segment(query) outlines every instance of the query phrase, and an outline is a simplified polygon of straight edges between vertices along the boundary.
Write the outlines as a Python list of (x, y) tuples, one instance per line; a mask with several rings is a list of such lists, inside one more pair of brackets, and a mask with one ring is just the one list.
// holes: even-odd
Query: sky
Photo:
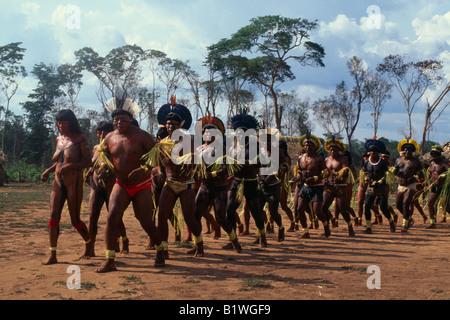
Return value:
[[(444, 63), (445, 84), (450, 80), (450, 0), (403, 0), (399, 1), (353, 0), (344, 1), (330, 0), (281, 0), (277, 1), (257, 0), (170, 0), (166, 1), (146, 0), (122, 0), (38, 1), (0, 1), (2, 8), (0, 15), (0, 46), (13, 42), (21, 42), (26, 51), (23, 63), (29, 72), (36, 63), (58, 64), (75, 62), (74, 51), (86, 47), (91, 47), (101, 55), (105, 55), (112, 49), (128, 44), (141, 46), (144, 50), (153, 49), (164, 51), (169, 57), (189, 61), (190, 67), (200, 73), (204, 72), (202, 64), (208, 46), (226, 38), (250, 23), (250, 19), (267, 15), (280, 15), (285, 17), (317, 20), (318, 28), (311, 33), (311, 40), (322, 45), (325, 50), (324, 68), (308, 68), (292, 65), (296, 79), (285, 83), (279, 89), (285, 91), (295, 90), (301, 99), (313, 101), (332, 94), (337, 84), (343, 80), (352, 85), (346, 65), (347, 61), (354, 56), (362, 58), (371, 70), (388, 54), (406, 54), (411, 60), (438, 59)], [(406, 112), (398, 94), (394, 89), (391, 99), (386, 103), (380, 121), (378, 136), (396, 140), (403, 140), (407, 122)], [(443, 88), (428, 91), (413, 113), (414, 139), (420, 142), (423, 128), (426, 101), (433, 101)], [(96, 94), (99, 82), (92, 76), (86, 75), (83, 79), (84, 86), (77, 103), (88, 108), (97, 108), (99, 104)], [(429, 138), (442, 144), (450, 139), (450, 108), (438, 120)], [(23, 80), (10, 109), (17, 114), (23, 113), (20, 103), (27, 100), (28, 95), (37, 85), (31, 76)], [(364, 110), (354, 137), (361, 140), (373, 138), (373, 131), (370, 110)], [(317, 124), (312, 133), (320, 136), (321, 129)], [(376, 17), (369, 13), (377, 13)]]

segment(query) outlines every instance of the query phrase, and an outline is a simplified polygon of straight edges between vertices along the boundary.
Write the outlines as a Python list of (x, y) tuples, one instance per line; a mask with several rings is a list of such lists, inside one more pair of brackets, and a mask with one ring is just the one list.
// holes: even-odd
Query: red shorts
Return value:
[(125, 189), (130, 197), (132, 198), (140, 191), (147, 188), (151, 188), (152, 186), (152, 175), (145, 179), (145, 180), (133, 185), (126, 185), (116, 180), (116, 184), (118, 184)]

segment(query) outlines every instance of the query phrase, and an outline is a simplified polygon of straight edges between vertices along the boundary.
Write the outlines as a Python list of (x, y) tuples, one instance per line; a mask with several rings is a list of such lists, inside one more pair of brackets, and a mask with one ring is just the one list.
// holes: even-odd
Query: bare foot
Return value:
[(58, 263), (56, 256), (57, 255), (52, 253), (46, 262), (42, 262), (43, 265), (49, 265)]
[(115, 265), (114, 260), (112, 260), (108, 259), (101, 267), (96, 269), (96, 272), (99, 273), (105, 273), (113, 271), (116, 271), (117, 269)]
[(125, 253), (125, 254), (129, 253), (129, 240), (127, 239), (125, 240), (123, 240), (122, 244), (122, 248), (121, 253)]

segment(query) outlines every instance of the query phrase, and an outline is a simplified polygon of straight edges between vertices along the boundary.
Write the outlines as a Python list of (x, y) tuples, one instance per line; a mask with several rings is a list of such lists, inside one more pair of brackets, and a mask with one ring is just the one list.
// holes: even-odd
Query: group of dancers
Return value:
[[(61, 110), (56, 116), (56, 123), (60, 134), (55, 142), (57, 147), (52, 159), (55, 164), (42, 173), (41, 180), (46, 181), (51, 173), (55, 174), (51, 195), (49, 224), (50, 256), (44, 264), (57, 264), (57, 244), (62, 210), (66, 200), (72, 224), (85, 241), (85, 251), (81, 258), (94, 257), (99, 216), (104, 205), (107, 209), (105, 233), (106, 259), (97, 272), (116, 271), (115, 256), (118, 251), (129, 252), (129, 242), (123, 220), (124, 213), (131, 203), (136, 218), (150, 239), (145, 247), (156, 250), (154, 266), (163, 267), (169, 257), (169, 224), (173, 227), (178, 241), (184, 227), (179, 216), (174, 213), (175, 206), (179, 204), (189, 237), (195, 246), (188, 252), (199, 258), (205, 254), (202, 226), (203, 217), (218, 238), (222, 229), (226, 234), (228, 241), (224, 248), (234, 249), (238, 254), (243, 249), (237, 237), (248, 232), (249, 215), (253, 218), (258, 236), (255, 242), (262, 247), (267, 246), (266, 232), (273, 232), (275, 224), (278, 228), (278, 242), (284, 241), (286, 229), (283, 225), (280, 206), (290, 220), (289, 233), (302, 228), (302, 238), (310, 238), (309, 229), (322, 223), (325, 237), (331, 237), (331, 227), (337, 223), (339, 214), (347, 224), (349, 236), (355, 237), (354, 225), (362, 225), (363, 214), (366, 222), (364, 233), (372, 234), (372, 211), (379, 209), (389, 222), (391, 232), (396, 232), (397, 215), (388, 202), (391, 182), (397, 184), (395, 207), (403, 215), (402, 232), (406, 232), (412, 225), (413, 207), (422, 193), (427, 195), (427, 205), (430, 217), (430, 228), (435, 228), (438, 207), (448, 211), (449, 165), (440, 146), (433, 146), (431, 153), (432, 158), (426, 169), (416, 155), (419, 150), (418, 144), (411, 138), (402, 140), (398, 146), (400, 156), (391, 167), (385, 145), (375, 138), (366, 141), (363, 165), (356, 169), (343, 142), (334, 138), (328, 139), (322, 146), (329, 155), (325, 156), (318, 152), (322, 149), (321, 140), (308, 132), (299, 138), (301, 152), (296, 161), (292, 161), (287, 151), (287, 143), (282, 140), (279, 131), (263, 128), (255, 118), (244, 110), (230, 119), (229, 128), (244, 133), (244, 140), (235, 140), (229, 145), (225, 143), (226, 126), (219, 118), (208, 114), (200, 119), (202, 140), (198, 146), (188, 131), (193, 123), (189, 108), (177, 103), (174, 97), (160, 108), (157, 116), (160, 128), (155, 139), (146, 131), (141, 129), (133, 116), (141, 110), (136, 102), (126, 97), (109, 99), (105, 107), (111, 114), (112, 122), (102, 121), (96, 128), (98, 143), (91, 154), (87, 140), (81, 132), (77, 119), (71, 110)], [(87, 226), (80, 218), (84, 179), (91, 179), (91, 190), (89, 200), (89, 221)], [(352, 209), (353, 190), (357, 190), (358, 212)], [(245, 212), (243, 222), (237, 211), (241, 206)], [(255, 142), (258, 151), (255, 157), (252, 149)], [(293, 201), (293, 211), (288, 205)], [(191, 148), (179, 148), (181, 144)], [(263, 134), (254, 134), (265, 129)], [(203, 159), (214, 159), (206, 163)], [(331, 213), (333, 202), (335, 212)]]

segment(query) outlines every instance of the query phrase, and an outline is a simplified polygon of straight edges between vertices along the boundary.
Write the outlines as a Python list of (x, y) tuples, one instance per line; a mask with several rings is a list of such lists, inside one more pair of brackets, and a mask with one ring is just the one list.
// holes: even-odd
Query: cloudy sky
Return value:
[[(68, 2), (48, 0), (44, 1), (10, 1), (0, 0), (2, 6), (1, 19), (0, 45), (21, 41), (26, 49), (24, 64), (29, 72), (34, 64), (42, 62), (56, 64), (75, 61), (73, 52), (84, 47), (91, 47), (103, 56), (112, 49), (127, 44), (136, 44), (145, 49), (155, 49), (165, 52), (169, 57), (189, 61), (192, 68), (201, 74), (207, 46), (230, 36), (240, 28), (249, 24), (251, 18), (275, 14), (293, 18), (317, 19), (320, 27), (312, 33), (311, 40), (320, 44), (326, 49), (325, 68), (294, 68), (296, 79), (279, 88), (285, 91), (296, 90), (300, 98), (313, 101), (333, 93), (336, 84), (342, 80), (350, 81), (345, 62), (353, 56), (357, 56), (365, 60), (369, 68), (374, 68), (387, 54), (407, 54), (413, 61), (434, 58), (444, 62), (448, 81), (450, 77), (450, 2), (446, 0), (404, 0), (400, 1), (352, 0), (345, 1), (327, 0), (308, 1), (304, 0), (167, 0), (108, 0), (84, 0)], [(397, 92), (393, 90), (393, 97), (385, 106), (378, 135), (393, 139), (404, 139), (403, 131), (407, 128), (407, 119), (405, 111)], [(85, 84), (78, 102), (90, 109), (98, 103), (95, 93), (98, 83), (92, 76), (82, 80)], [(450, 108), (436, 124), (429, 138), (440, 143), (450, 140)], [(11, 111), (22, 114), (19, 102), (24, 101), (35, 85), (32, 78), (24, 80)], [(355, 136), (359, 139), (371, 138), (373, 130), (371, 126), (370, 110), (364, 112)], [(421, 135), (424, 122), (425, 99), (417, 107), (413, 115), (413, 120), (417, 141)], [(377, 19), (369, 17), (368, 8), (373, 5), (380, 10)], [(426, 93), (426, 97), (432, 102), (439, 90)]]

